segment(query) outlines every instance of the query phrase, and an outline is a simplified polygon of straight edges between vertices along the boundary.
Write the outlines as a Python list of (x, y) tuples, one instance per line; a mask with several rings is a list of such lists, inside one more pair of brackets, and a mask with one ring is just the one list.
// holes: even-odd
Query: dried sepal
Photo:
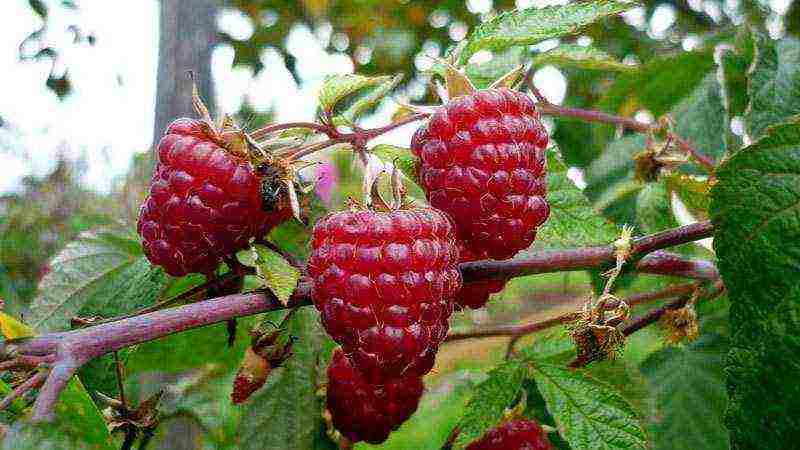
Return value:
[(660, 327), (666, 332), (665, 339), (668, 343), (677, 344), (684, 341), (689, 342), (696, 340), (699, 334), (699, 325), (697, 313), (695, 307), (695, 303), (699, 293), (696, 291), (691, 298), (683, 307), (676, 309), (667, 309), (659, 320)]
[(584, 306), (578, 313), (575, 321), (567, 326), (571, 337), (576, 346), (577, 352), (577, 360), (584, 364), (595, 361), (608, 360), (613, 360), (620, 354), (624, 346), (625, 338), (619, 327), (629, 316), (629, 307), (625, 302), (609, 294), (603, 294), (596, 303), (590, 300)]
[(292, 356), (292, 346), (295, 339), (293, 336), (285, 336), (283, 330), (273, 326), (271, 330), (256, 329), (251, 332), (251, 345), (247, 349), (233, 383), (231, 397), (233, 404), (239, 404), (247, 400), (252, 394), (263, 386), (274, 369), (281, 366), (286, 360)]

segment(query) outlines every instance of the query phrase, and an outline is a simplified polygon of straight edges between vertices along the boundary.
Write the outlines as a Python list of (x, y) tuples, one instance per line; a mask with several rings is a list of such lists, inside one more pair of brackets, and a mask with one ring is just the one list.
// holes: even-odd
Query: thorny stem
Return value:
[[(35, 403), (32, 421), (51, 420), (58, 396), (78, 369), (87, 362), (104, 354), (180, 332), (262, 312), (310, 305), (310, 281), (306, 278), (301, 280), (287, 305), (283, 305), (270, 293), (255, 292), (230, 295), (160, 310), (84, 328), (3, 342), (0, 346), (0, 356), (10, 360), (21, 355), (48, 357), (54, 355), (51, 369)], [(536, 252), (524, 257), (508, 261), (480, 261), (460, 264), (460, 268), (466, 281), (510, 278), (530, 274), (601, 268), (615, 260), (615, 247), (607, 246)], [(659, 249), (711, 236), (714, 227), (707, 221), (632, 240), (631, 259)], [(679, 256), (660, 252), (642, 257), (638, 267), (658, 273), (670, 273), (673, 268), (685, 276), (708, 277), (711, 272), (712, 263), (686, 259)]]

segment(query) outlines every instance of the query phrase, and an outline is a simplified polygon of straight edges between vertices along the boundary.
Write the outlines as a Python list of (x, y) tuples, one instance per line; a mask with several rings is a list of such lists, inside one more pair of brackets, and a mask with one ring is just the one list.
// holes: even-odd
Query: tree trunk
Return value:
[(216, 24), (217, 0), (160, 0), (160, 26), (159, 53), (153, 146), (157, 145), (165, 129), (172, 120), (179, 117), (195, 117), (191, 104), (191, 89), (192, 83), (188, 74), (191, 70), (195, 75), (201, 95), (210, 110), (214, 111), (214, 95), (210, 67), (211, 53), (216, 40)]

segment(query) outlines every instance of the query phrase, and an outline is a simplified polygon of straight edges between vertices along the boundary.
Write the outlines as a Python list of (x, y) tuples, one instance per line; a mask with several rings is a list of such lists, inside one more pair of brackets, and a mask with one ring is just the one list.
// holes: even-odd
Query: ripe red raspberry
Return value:
[[(457, 295), (455, 299), (456, 304), (462, 308), (467, 308), (478, 309), (484, 306), (488, 301), (491, 294), (497, 293), (503, 290), (507, 282), (506, 280), (488, 280), (486, 281), (478, 281), (464, 282), (462, 288)], [(462, 246), (460, 249), (460, 262), (468, 262), (478, 260), (473, 254)]]
[(509, 259), (534, 241), (537, 228), (549, 217), (549, 207), (545, 197), (545, 149), (549, 138), (528, 95), (502, 88), (479, 91), (452, 99), (431, 116), (429, 122), (417, 130), (411, 142), (411, 149), (420, 158), (419, 177), (431, 205), (448, 213), (453, 217), (460, 237), (477, 258)]
[(353, 367), (348, 359), (341, 350), (336, 350), (328, 370), (327, 407), (331, 414), (334, 426), (348, 439), (353, 442), (365, 441), (374, 445), (385, 441), (390, 433), (395, 430), (413, 414), (423, 393), (423, 385), (421, 377), (402, 377), (388, 380), (381, 385), (373, 385), (368, 383), (357, 369)]
[(454, 296), (461, 286), (461, 277), (457, 268), (458, 250), (451, 222), (445, 213), (429, 208), (385, 212), (365, 211), (348, 211), (331, 214), (318, 221), (313, 232), (312, 251), (308, 266), (314, 285), (312, 296), (327, 331), (370, 382), (378, 384), (382, 378), (422, 376), (432, 368), (438, 347), (446, 335)]
[(514, 420), (491, 429), (479, 439), (467, 446), (467, 450), (549, 450), (553, 448), (546, 435), (538, 423), (532, 420)]
[(188, 273), (208, 273), (216, 269), (224, 257), (246, 247), (251, 238), (260, 236), (292, 214), (288, 209), (270, 213), (262, 211), (260, 195), (260, 180), (247, 160), (230, 152), (209, 134), (207, 124), (191, 119), (177, 119), (170, 125), (157, 147), (158, 160), (150, 187), (150, 193), (141, 207), (137, 230), (143, 239), (144, 253), (153, 264), (162, 266), (169, 275), (182, 276)]

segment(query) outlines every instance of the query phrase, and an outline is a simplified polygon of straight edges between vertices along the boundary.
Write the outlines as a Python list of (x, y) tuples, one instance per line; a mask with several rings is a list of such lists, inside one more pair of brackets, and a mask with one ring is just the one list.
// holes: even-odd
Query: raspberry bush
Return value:
[[(172, 99), (194, 105), (198, 118), (176, 120), (164, 130), (144, 179), (107, 198), (137, 204), (140, 212), (109, 214), (104, 226), (78, 235), (48, 262), (30, 305), (16, 301), (13, 262), (26, 252), (0, 248), (0, 290), (6, 298), (0, 320), (1, 449), (173, 448), (177, 422), (204, 448), (280, 449), (705, 449), (784, 448), (797, 433), (796, 353), (798, 240), (797, 201), (800, 43), (776, 36), (797, 28), (780, 10), (758, 23), (759, 7), (704, 2), (703, 12), (666, 4), (639, 6), (624, 0), (596, 0), (498, 13), (482, 12), (484, 1), (457, 10), (453, 4), (376, 4), (352, 14), (347, 4), (303, 6), (304, 17), (317, 38), (352, 53), (358, 72), (317, 78), (300, 72), (304, 96), (277, 95), (276, 118), (289, 103), (317, 110), (309, 121), (265, 123), (265, 104), (214, 120), (197, 95)], [(293, 9), (276, 6), (277, 24), (262, 6), (232, 2), (254, 25), (253, 35), (220, 33), (234, 47), (236, 63), (276, 69), (259, 39), (293, 41), (289, 65), (302, 72), (308, 67), (296, 42), (279, 31)], [(65, 228), (70, 204), (54, 189), (33, 185), (29, 203), (2, 210), (4, 245), (34, 222), (37, 208), (61, 218), (51, 232)], [(415, 51), (413, 75), (374, 75), (402, 59), (402, 50), (387, 48), (403, 42)], [(396, 26), (406, 17), (428, 31), (406, 35)], [(677, 17), (664, 33), (655, 17), (670, 9)], [(313, 89), (317, 102), (305, 106)]]

